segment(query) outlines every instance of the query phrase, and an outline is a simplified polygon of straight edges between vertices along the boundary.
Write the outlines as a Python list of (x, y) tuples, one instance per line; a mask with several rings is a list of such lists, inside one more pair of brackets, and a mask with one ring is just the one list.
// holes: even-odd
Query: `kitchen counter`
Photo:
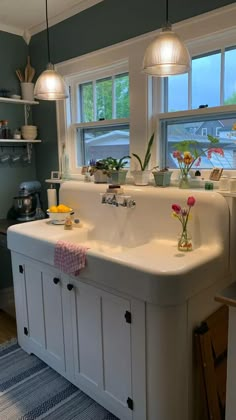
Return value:
[(8, 219), (0, 219), (0, 234), (4, 234), (6, 235), (8, 227), (9, 227), (15, 224), (19, 224), (20, 222), (16, 220)]

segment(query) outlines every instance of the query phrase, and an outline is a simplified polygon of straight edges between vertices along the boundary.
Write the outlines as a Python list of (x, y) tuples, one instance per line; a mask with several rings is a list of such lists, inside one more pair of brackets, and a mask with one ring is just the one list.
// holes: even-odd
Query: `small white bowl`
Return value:
[(21, 98), (21, 96), (19, 95), (14, 94), (10, 96), (10, 98), (20, 100)]

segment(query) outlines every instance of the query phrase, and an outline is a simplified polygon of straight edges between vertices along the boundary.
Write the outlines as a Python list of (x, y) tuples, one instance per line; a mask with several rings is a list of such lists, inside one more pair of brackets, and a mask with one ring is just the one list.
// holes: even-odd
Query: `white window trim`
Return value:
[[(130, 83), (130, 153), (136, 153), (143, 157), (145, 152), (147, 144), (151, 134), (155, 130), (158, 139), (159, 126), (157, 117), (163, 110), (163, 105), (160, 99), (161, 95), (152, 102), (151, 78), (142, 73), (142, 63), (144, 54), (147, 47), (160, 30), (158, 30), (106, 48), (57, 64), (56, 68), (64, 78), (78, 74), (88, 76), (89, 72), (98, 70), (102, 67), (112, 66), (116, 63), (124, 61), (128, 63), (128, 68)], [(236, 4), (232, 4), (206, 13), (173, 25), (173, 28), (185, 42), (192, 56), (209, 52), (236, 44), (235, 37), (236, 32), (235, 27), (235, 20)], [(57, 117), (58, 139), (59, 158), (61, 158), (61, 145), (66, 143), (65, 120), (66, 122), (65, 103), (57, 102)], [(154, 166), (158, 163), (159, 157), (158, 148), (155, 144), (150, 165)], [(163, 80), (157, 78), (152, 81), (159, 93), (163, 88)], [(131, 167), (135, 164), (131, 161)]]

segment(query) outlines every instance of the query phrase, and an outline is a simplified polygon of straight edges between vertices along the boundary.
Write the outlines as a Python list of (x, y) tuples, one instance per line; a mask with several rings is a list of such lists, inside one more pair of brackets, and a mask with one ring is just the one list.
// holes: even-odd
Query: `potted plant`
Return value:
[(89, 165), (89, 172), (92, 177), (93, 174), (94, 178), (94, 182), (97, 183), (107, 183), (109, 171), (109, 163), (107, 159), (105, 158), (106, 159), (101, 159), (96, 161), (94, 160), (90, 160)]
[(124, 168), (128, 162), (128, 161), (124, 159), (130, 159), (130, 156), (126, 155), (128, 156), (123, 156), (122, 158), (118, 159), (112, 157), (108, 157), (106, 160), (108, 164), (108, 175), (110, 179), (108, 180), (113, 184), (125, 184), (126, 177), (128, 170)]
[(151, 155), (151, 149), (153, 144), (154, 138), (154, 132), (153, 132), (148, 143), (148, 144), (144, 159), (143, 162), (140, 157), (140, 156), (135, 153), (131, 153), (138, 161), (140, 166), (140, 170), (136, 170), (132, 171), (132, 174), (134, 178), (134, 181), (135, 185), (148, 185), (149, 178), (150, 176), (151, 170), (148, 170), (148, 166), (150, 161)]
[(169, 186), (170, 184), (171, 174), (172, 176), (173, 171), (169, 171), (169, 170), (166, 166), (165, 168), (158, 170), (152, 172), (154, 177), (155, 183), (156, 186), (165, 187)]

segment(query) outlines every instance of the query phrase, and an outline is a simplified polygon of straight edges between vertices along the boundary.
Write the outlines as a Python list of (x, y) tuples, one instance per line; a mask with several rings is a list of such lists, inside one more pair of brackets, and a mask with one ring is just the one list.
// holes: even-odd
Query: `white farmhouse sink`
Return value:
[[(229, 246), (228, 242), (229, 228), (229, 210), (224, 198), (217, 193), (208, 191), (192, 191), (173, 188), (160, 189), (152, 187), (139, 188), (130, 186), (125, 187), (125, 193), (131, 195), (136, 202), (136, 208), (132, 209), (116, 208), (100, 203), (100, 192), (104, 191), (104, 186), (92, 184), (91, 185), (75, 182), (67, 182), (61, 186), (61, 201), (76, 209), (83, 222), (82, 227), (67, 231), (63, 226), (50, 224), (47, 219), (13, 226), (8, 229), (8, 246), (11, 250), (28, 256), (53, 266), (55, 245), (58, 240), (63, 240), (88, 245), (87, 258), (87, 267), (82, 271), (81, 276), (89, 281), (105, 285), (151, 303), (166, 305), (183, 303), (188, 298), (214, 283), (216, 279), (226, 275), (229, 268)], [(184, 206), (189, 195), (194, 195), (196, 199), (196, 204), (192, 211), (193, 219), (190, 225), (195, 249), (191, 252), (185, 253), (177, 251), (177, 234), (180, 230), (180, 222), (171, 218), (171, 203), (177, 203)]]

